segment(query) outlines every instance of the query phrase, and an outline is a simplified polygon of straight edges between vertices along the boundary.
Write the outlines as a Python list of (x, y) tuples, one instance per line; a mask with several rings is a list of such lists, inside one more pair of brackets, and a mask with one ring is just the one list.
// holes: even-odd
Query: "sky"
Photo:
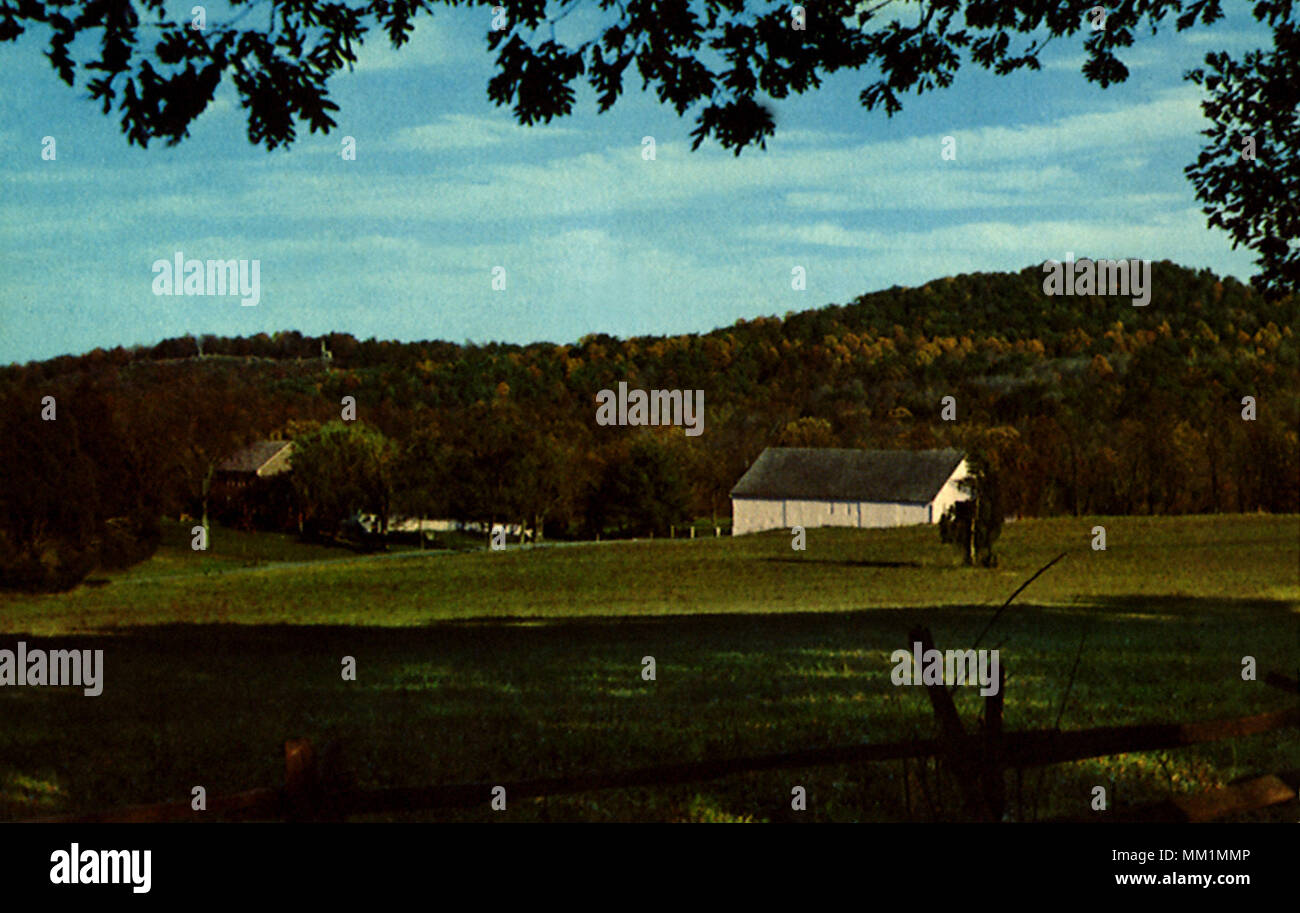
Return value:
[[(285, 330), (404, 340), (573, 342), (590, 333), (676, 335), (848, 301), (863, 293), (968, 272), (1014, 270), (1066, 256), (1161, 258), (1245, 280), (1255, 273), (1252, 254), (1207, 224), (1183, 171), (1203, 145), (1199, 90), (1181, 77), (1210, 51), (1268, 47), (1269, 34), (1241, 9), (1209, 29), (1136, 35), (1127, 82), (1103, 90), (1080, 75), (1085, 34), (1053, 41), (1042, 55), (1044, 70), (997, 77), (967, 64), (949, 89), (905, 98), (902, 114), (867, 112), (856, 99), (872, 73), (837, 74), (812, 93), (776, 101), (777, 135), (738, 157), (712, 144), (689, 150), (695, 111), (679, 118), (629, 71), (624, 98), (603, 116), (584, 84), (573, 116), (525, 128), (486, 97), (495, 55), (487, 50), (488, 8), (438, 8), (418, 22), (410, 45), (394, 51), (382, 33), (370, 33), (354, 69), (330, 80), (338, 127), (327, 136), (302, 128), (290, 149), (271, 152), (248, 143), (244, 113), (228, 81), (180, 146), (129, 147), (114, 117), (57, 79), (36, 31), (0, 48), (0, 280), (0, 363), (14, 363), (193, 334), (244, 335)], [(233, 296), (158, 295), (154, 263), (183, 258), (259, 260), (259, 299), (249, 307)], [(560, 23), (557, 38), (581, 41), (591, 23), (580, 15)], [(355, 161), (340, 155), (344, 136), (355, 139)], [(56, 159), (41, 158), (46, 136), (55, 137)], [(805, 288), (792, 288), (792, 268), (804, 268)], [(655, 138), (654, 161), (641, 155), (646, 136)], [(944, 137), (955, 140), (955, 159), (943, 159)]]

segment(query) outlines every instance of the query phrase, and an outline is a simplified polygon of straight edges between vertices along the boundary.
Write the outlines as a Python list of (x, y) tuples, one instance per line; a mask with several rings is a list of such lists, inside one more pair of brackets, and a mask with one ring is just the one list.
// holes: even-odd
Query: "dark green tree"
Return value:
[(986, 457), (976, 454), (969, 458), (971, 475), (958, 484), (969, 497), (952, 504), (941, 517), (939, 526), (941, 541), (955, 545), (961, 550), (965, 564), (992, 567), (998, 563), (992, 548), (1000, 534), (1005, 516), (1003, 484), (999, 472)]
[(75, 414), (65, 399), (65, 412), (54, 421), (40, 421), (38, 400), (32, 396), (25, 401), (9, 401), (0, 420), (0, 476), (7, 480), (0, 488), (0, 586), (34, 590), (62, 590), (76, 585), (94, 568), (104, 527), (94, 462), (81, 445)]
[[(425, 424), (407, 439), (395, 461), (393, 502), (394, 510), (405, 515), (426, 518), (439, 518), (453, 515), (453, 494), (451, 481), (454, 453), (436, 425)], [(421, 546), (423, 546), (423, 530), (421, 530)]]
[(448, 469), (446, 484), (451, 514), (456, 520), (478, 523), (489, 532), (496, 521), (517, 522), (524, 516), (525, 506), (522, 494), (529, 482), (523, 466), (524, 448), (522, 441), (526, 418), (510, 400), (508, 394), (490, 401), (476, 401), (469, 408), (457, 413), (448, 424), (456, 429), (449, 437)]
[(0, 397), (0, 478), (7, 480), (0, 488), (0, 586), (36, 590), (62, 590), (76, 585), (96, 567), (121, 568), (151, 556), (159, 541), (156, 493), (139, 472), (126, 438), (116, 426), (109, 399), (85, 376), (76, 385), (43, 388), (53, 398), (51, 420), (45, 420), (43, 398), (34, 393)]
[(294, 486), (304, 518), (305, 531), (312, 535), (335, 536), (345, 520), (358, 512), (374, 513), (379, 519), (380, 531), (386, 529), (393, 489), (392, 470), (395, 453), (394, 445), (379, 432), (358, 423), (334, 421), (295, 440), (291, 461)]
[(1300, 31), (1289, 20), (1276, 23), (1272, 51), (1252, 50), (1238, 62), (1225, 53), (1210, 53), (1206, 59), (1207, 69), (1195, 69), (1186, 76), (1209, 93), (1201, 107), (1213, 126), (1203, 132), (1210, 140), (1194, 164), (1184, 169), (1196, 187), (1211, 226), (1224, 228), (1232, 235), (1234, 246), (1243, 245), (1257, 252), (1261, 271), (1254, 282), (1265, 294), (1274, 295), (1300, 289), (1300, 204), (1300, 108), (1296, 101), (1300, 79)]
[(587, 513), (596, 531), (609, 530), (618, 535), (628, 536), (649, 534), (668, 535), (669, 525), (687, 520), (688, 489), (679, 467), (666, 447), (648, 433), (638, 437), (624, 452), (618, 453), (606, 467), (600, 483), (593, 494)]

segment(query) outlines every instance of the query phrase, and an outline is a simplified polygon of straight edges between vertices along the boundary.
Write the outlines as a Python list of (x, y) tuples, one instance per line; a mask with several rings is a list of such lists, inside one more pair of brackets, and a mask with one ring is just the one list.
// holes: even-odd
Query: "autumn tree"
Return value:
[(521, 485), (517, 496), (524, 518), (531, 520), (536, 542), (542, 540), (548, 520), (556, 520), (564, 529), (573, 523), (589, 484), (588, 480), (593, 472), (591, 455), (582, 446), (586, 441), (571, 429), (543, 427), (536, 429), (524, 438), (519, 468)]
[(195, 510), (211, 543), (209, 508), (213, 480), (220, 463), (256, 438), (266, 423), (264, 414), (257, 409), (262, 400), (253, 387), (227, 369), (215, 367), (210, 370), (176, 368), (167, 372), (172, 385), (157, 432), (166, 435), (157, 442), (166, 446), (167, 464), (160, 477), (168, 479), (184, 493), (187, 508)]
[(776, 443), (776, 446), (802, 448), (822, 448), (835, 447), (837, 443), (832, 425), (827, 419), (817, 417), (807, 416), (787, 423)]

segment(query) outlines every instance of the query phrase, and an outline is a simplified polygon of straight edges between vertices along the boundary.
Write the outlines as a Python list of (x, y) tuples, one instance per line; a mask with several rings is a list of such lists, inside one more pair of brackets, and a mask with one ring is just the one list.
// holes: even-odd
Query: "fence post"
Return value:
[(286, 740), (284, 744), (286, 777), (285, 782), (285, 817), (291, 821), (309, 821), (316, 817), (316, 805), (320, 800), (320, 785), (317, 761), (313, 747), (308, 738)]
[(984, 796), (990, 812), (996, 820), (1001, 820), (1005, 812), (1006, 792), (1002, 755), (1003, 713), (1005, 678), (1005, 668), (1000, 666), (996, 693), (986, 696), (985, 700), (983, 762)]
[[(991, 821), (992, 816), (985, 802), (980, 782), (981, 764), (967, 754), (970, 746), (946, 684), (925, 685), (940, 727), (940, 748), (945, 767), (951, 770), (959, 788), (966, 811), (975, 821)], [(934, 648), (933, 639), (927, 627), (913, 628), (909, 635), (909, 646), (920, 642), (923, 655)]]

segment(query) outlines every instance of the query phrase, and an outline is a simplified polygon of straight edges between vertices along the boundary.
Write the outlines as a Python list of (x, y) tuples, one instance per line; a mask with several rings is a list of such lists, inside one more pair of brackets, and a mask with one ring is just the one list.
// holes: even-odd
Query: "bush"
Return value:
[(9, 536), (0, 532), (0, 585), (6, 588), (40, 592), (62, 591), (72, 588), (82, 581), (95, 566), (98, 543), (93, 541), (79, 541), (66, 537), (42, 537), (27, 548), (17, 548)]
[(98, 557), (99, 566), (106, 569), (122, 569), (148, 559), (155, 553), (161, 539), (161, 530), (157, 518), (138, 517), (113, 517), (106, 522)]

